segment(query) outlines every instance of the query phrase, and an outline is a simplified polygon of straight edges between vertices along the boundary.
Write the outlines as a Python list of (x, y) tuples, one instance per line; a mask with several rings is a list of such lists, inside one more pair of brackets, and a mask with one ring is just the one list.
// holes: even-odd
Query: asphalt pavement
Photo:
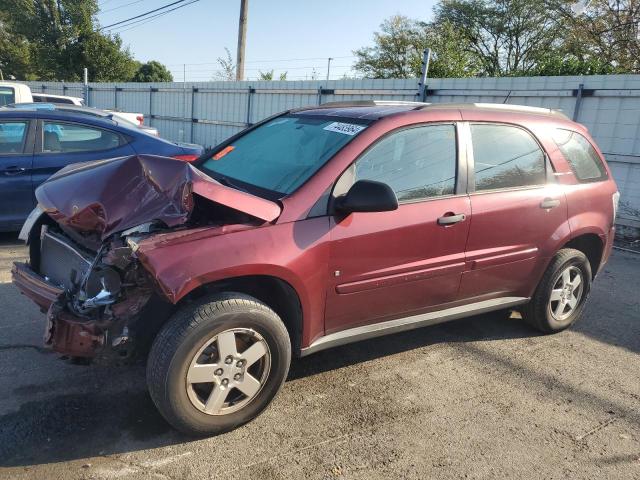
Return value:
[(144, 366), (116, 367), (75, 365), (42, 348), (43, 314), (10, 283), (10, 264), (27, 253), (13, 235), (1, 235), (0, 246), (0, 479), (308, 479), (453, 478), (640, 479), (640, 255), (617, 250), (597, 279), (583, 319), (570, 330), (553, 336), (541, 336), (514, 315), (490, 314), (341, 347), (295, 361), (289, 379), (272, 405), (256, 420), (232, 432), (212, 438), (194, 440), (174, 432), (157, 413), (145, 389)]

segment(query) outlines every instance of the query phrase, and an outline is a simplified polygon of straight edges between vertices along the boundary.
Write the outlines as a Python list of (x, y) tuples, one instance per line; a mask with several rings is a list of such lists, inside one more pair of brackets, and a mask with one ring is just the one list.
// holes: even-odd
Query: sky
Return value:
[[(328, 57), (332, 57), (330, 79), (337, 79), (349, 74), (354, 61), (353, 50), (372, 44), (374, 33), (385, 18), (399, 14), (422, 20), (430, 20), (435, 0), (249, 0), (246, 52), (245, 79), (256, 79), (260, 72), (274, 70), (276, 78), (285, 71), (289, 80), (309, 80), (315, 71), (318, 79), (326, 78)], [(217, 58), (226, 56), (224, 48), (228, 47), (235, 63), (240, 0), (200, 0), (194, 3), (157, 18), (128, 26), (118, 26), (104, 29), (119, 34), (136, 59), (141, 61), (158, 60), (171, 70), (175, 81), (183, 81), (186, 63), (186, 81), (209, 81), (218, 69)], [(99, 0), (100, 11), (98, 18), (100, 25), (104, 27), (176, 1), (172, 0)]]

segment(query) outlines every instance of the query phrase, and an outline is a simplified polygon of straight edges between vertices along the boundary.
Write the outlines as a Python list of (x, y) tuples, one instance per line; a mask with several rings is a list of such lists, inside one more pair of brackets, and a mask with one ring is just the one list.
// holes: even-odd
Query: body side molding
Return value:
[(303, 357), (322, 350), (358, 341), (437, 324), (466, 317), (503, 309), (527, 303), (530, 299), (525, 297), (502, 297), (494, 299), (481, 301), (467, 305), (454, 307), (443, 310), (416, 315), (348, 329), (324, 336), (316, 340), (308, 347), (301, 349), (300, 356)]

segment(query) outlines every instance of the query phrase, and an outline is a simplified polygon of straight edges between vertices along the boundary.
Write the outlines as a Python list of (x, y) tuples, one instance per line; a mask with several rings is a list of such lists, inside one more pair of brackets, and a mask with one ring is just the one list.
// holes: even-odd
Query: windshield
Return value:
[(14, 103), (15, 101), (15, 93), (13, 88), (11, 87), (0, 87), (0, 106), (8, 105)]
[(276, 118), (248, 132), (220, 150), (199, 167), (216, 179), (225, 178), (232, 186), (235, 181), (283, 195), (290, 194), (307, 180), (335, 154), (360, 132), (365, 129), (366, 125), (353, 123), (353, 120), (336, 121), (326, 117), (318, 118), (290, 115)]

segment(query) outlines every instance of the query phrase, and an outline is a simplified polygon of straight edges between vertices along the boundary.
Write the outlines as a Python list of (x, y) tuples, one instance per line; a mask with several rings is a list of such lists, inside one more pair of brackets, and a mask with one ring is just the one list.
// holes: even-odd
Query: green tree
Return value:
[(354, 69), (369, 78), (409, 78), (419, 76), (423, 53), (426, 43), (424, 24), (401, 15), (396, 15), (385, 20), (380, 26), (380, 32), (374, 32), (374, 46), (364, 47), (353, 52), (357, 59), (354, 65)]
[(640, 73), (640, 2), (636, 0), (593, 0), (576, 3), (559, 0), (546, 0), (544, 5), (563, 20), (567, 30), (564, 39), (564, 52), (569, 63), (586, 65), (587, 73)]
[(225, 46), (226, 57), (217, 57), (217, 62), (220, 67), (220, 70), (216, 71), (213, 76), (213, 80), (234, 81), (236, 78), (236, 66), (231, 56), (230, 50)]
[(274, 77), (274, 70), (270, 70), (265, 72), (259, 71), (259, 75), (258, 79), (261, 80), (263, 80), (272, 81)]
[(435, 78), (454, 78), (471, 77), (476, 76), (481, 73), (481, 65), (469, 47), (466, 39), (460, 31), (456, 29), (454, 25), (449, 22), (445, 21), (438, 24), (430, 24), (426, 31), (427, 38), (426, 43), (432, 52), (432, 58), (429, 69), (429, 76)]
[(96, 0), (0, 0), (0, 59), (5, 65), (5, 70), (21, 79), (64, 80), (81, 80), (83, 67), (89, 68), (90, 80), (117, 81), (130, 80), (135, 71), (136, 63), (127, 49), (123, 49), (121, 39), (117, 36), (106, 35), (96, 29), (96, 15), (98, 8)]
[(137, 71), (133, 77), (133, 82), (173, 82), (173, 77), (170, 71), (160, 62), (153, 60), (140, 65)]
[(432, 51), (432, 60), (430, 66), (429, 77), (463, 77), (476, 75), (479, 71), (477, 63), (469, 48), (465, 48), (466, 40), (454, 27), (451, 23), (444, 21), (438, 24), (429, 24), (398, 15), (385, 20), (380, 27), (381, 31), (374, 33), (374, 46), (362, 48), (354, 52), (357, 58), (354, 69), (369, 78), (408, 78), (419, 77), (421, 73), (424, 48), (429, 47)]
[(492, 76), (527, 75), (535, 72), (541, 58), (561, 46), (565, 28), (563, 20), (543, 2), (536, 0), (443, 0), (434, 8), (435, 24), (449, 23), (466, 40), (462, 46), (475, 57), (481, 67), (482, 74)]

